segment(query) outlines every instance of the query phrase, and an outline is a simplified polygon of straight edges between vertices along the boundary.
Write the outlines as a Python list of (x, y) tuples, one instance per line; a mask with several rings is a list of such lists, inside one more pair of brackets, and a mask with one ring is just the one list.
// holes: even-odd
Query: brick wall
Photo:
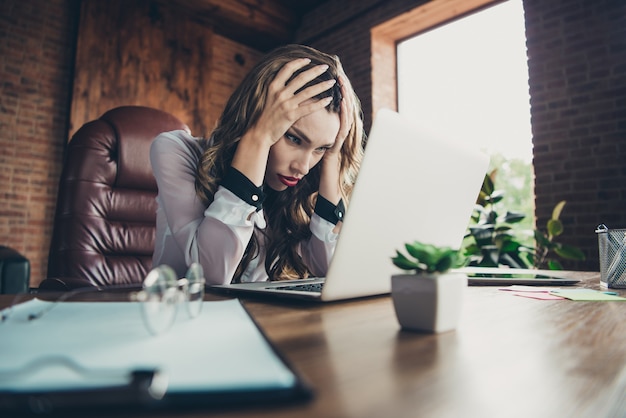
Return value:
[(597, 238), (594, 231), (597, 224), (604, 223), (613, 228), (626, 227), (626, 2), (619, 0), (525, 0), (525, 4), (534, 153), (536, 212), (539, 226), (545, 225), (555, 204), (561, 200), (567, 201), (562, 217), (565, 227), (562, 241), (579, 247), (587, 253), (587, 261), (565, 265), (573, 269), (594, 270), (599, 269)]
[(46, 267), (48, 248), (51, 235), (51, 221), (55, 208), (58, 177), (60, 173), (66, 134), (73, 62), (73, 49), (77, 6), (73, 0), (1, 0), (0, 5), (0, 245), (12, 246), (31, 260), (32, 278), (44, 277)]

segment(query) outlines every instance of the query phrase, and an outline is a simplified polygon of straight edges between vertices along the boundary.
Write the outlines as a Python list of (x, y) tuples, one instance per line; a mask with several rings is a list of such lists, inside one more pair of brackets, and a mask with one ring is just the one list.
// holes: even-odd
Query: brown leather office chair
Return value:
[(68, 145), (65, 163), (61, 174), (54, 226), (48, 262), (48, 278), (41, 283), (40, 290), (66, 290), (79, 287), (140, 283), (151, 268), (155, 237), (157, 184), (153, 176), (149, 156), (149, 150), (152, 140), (161, 132), (183, 129), (189, 132), (189, 128), (174, 116), (160, 110), (136, 106), (125, 106), (110, 110), (94, 121), (85, 124), (74, 135)]

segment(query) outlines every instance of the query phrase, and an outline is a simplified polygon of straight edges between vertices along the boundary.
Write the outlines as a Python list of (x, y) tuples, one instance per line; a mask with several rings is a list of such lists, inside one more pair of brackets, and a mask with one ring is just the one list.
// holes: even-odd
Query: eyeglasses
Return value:
[[(200, 315), (204, 296), (204, 288), (205, 280), (202, 265), (192, 262), (184, 278), (178, 279), (173, 269), (165, 264), (152, 269), (144, 279), (141, 290), (129, 293), (130, 301), (137, 301), (141, 303), (144, 323), (151, 334), (158, 335), (168, 330), (175, 322), (179, 305), (184, 304), (189, 317), (192, 319)], [(29, 321), (37, 320), (45, 315), (59, 303), (67, 300), (79, 294), (92, 292), (125, 289), (130, 289), (131, 286), (108, 286), (92, 288), (80, 288), (63, 294), (52, 303), (38, 311), (29, 313), (27, 317)], [(10, 307), (0, 312), (0, 323), (8, 320), (22, 295), (17, 295)]]
[(136, 300), (142, 303), (142, 312), (146, 326), (152, 334), (157, 335), (169, 329), (175, 321), (178, 309), (181, 303), (185, 304), (187, 312), (190, 318), (195, 318), (200, 314), (204, 295), (204, 287), (205, 281), (201, 264), (193, 263), (189, 268), (184, 278), (178, 279), (173, 269), (165, 264), (151, 270), (143, 281), (143, 290), (131, 294), (131, 300)]

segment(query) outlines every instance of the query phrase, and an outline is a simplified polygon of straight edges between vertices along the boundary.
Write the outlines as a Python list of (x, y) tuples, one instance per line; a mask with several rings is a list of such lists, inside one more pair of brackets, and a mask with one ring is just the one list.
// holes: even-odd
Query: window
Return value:
[(513, 0), (490, 8), (458, 20), (399, 43), (397, 48), (398, 82), (398, 111), (431, 123), (446, 134), (476, 143), (491, 153), (499, 153), (508, 158), (518, 158), (530, 162), (532, 158), (529, 93), (522, 0)]
[[(524, 18), (522, 0), (502, 2), (489, 0), (432, 0), (422, 6), (380, 25), (372, 30), (372, 106), (374, 112), (381, 107), (391, 107), (415, 120), (434, 126), (439, 132), (464, 141), (470, 141), (492, 155), (492, 167), (498, 167), (497, 188), (505, 191), (505, 199), (502, 205), (508, 210), (525, 213), (526, 219), (515, 228), (528, 231), (534, 226), (534, 202), (532, 186), (532, 144)], [(397, 91), (389, 88), (391, 78), (397, 85)], [(534, 241), (529, 235), (528, 244)]]

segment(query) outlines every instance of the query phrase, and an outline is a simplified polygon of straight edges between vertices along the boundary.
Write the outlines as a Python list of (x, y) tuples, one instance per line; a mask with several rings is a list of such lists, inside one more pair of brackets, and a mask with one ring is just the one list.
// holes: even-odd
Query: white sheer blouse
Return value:
[[(198, 140), (184, 131), (174, 131), (161, 134), (153, 142), (150, 152), (151, 163), (158, 187), (156, 236), (153, 265), (168, 264), (182, 277), (191, 262), (198, 262), (203, 266), (208, 284), (223, 284), (230, 283), (253, 233), (257, 235), (260, 247), (259, 255), (249, 264), (242, 277), (241, 281), (266, 281), (264, 235), (259, 230), (271, 227), (267, 225), (263, 210), (249, 204), (228, 188), (220, 185), (212, 203), (208, 207), (197, 197), (195, 189), (195, 171), (203, 151)], [(325, 275), (336, 244), (337, 234), (333, 233), (334, 224), (314, 213), (310, 221), (311, 237), (300, 244), (299, 253), (314, 276)]]

